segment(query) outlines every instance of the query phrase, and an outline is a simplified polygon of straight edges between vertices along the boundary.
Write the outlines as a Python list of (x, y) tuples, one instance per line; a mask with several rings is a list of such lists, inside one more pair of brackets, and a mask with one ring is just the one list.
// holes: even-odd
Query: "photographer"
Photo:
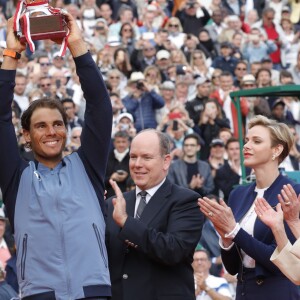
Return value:
[[(188, 33), (186, 34), (190, 33), (196, 36), (198, 36), (200, 31), (207, 23), (210, 19), (210, 15), (206, 8), (201, 5), (195, 0), (184, 0), (186, 1), (182, 1), (182, 4), (176, 14), (176, 15), (180, 20), (183, 28), (183, 32)], [(198, 10), (202, 10), (203, 13), (199, 18), (197, 12)]]
[(144, 76), (141, 72), (133, 72), (128, 82), (128, 87), (129, 95), (122, 99), (124, 105), (128, 112), (133, 115), (135, 123), (134, 124), (138, 132), (144, 129), (151, 128), (156, 128), (157, 124), (155, 116), (155, 110), (161, 108), (165, 105), (164, 99), (153, 90), (150, 90), (149, 86), (146, 82)]

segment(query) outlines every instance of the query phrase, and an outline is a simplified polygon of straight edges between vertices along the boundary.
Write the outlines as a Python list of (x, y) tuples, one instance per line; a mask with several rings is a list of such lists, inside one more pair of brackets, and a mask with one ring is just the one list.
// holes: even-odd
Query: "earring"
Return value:
[(276, 155), (274, 153), (272, 156), (272, 160), (274, 161), (276, 157)]

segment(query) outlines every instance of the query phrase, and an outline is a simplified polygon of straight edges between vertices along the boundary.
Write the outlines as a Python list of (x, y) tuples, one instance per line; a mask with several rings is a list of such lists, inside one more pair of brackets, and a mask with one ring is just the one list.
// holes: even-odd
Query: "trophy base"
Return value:
[[(32, 40), (58, 39), (66, 37), (67, 33), (67, 27), (64, 16), (60, 14), (55, 15), (48, 15), (50, 16), (41, 15), (33, 17), (29, 17), (30, 27), (30, 35)], [(21, 30), (20, 41), (22, 42), (26, 42), (25, 32), (24, 27), (24, 20), (20, 19)]]

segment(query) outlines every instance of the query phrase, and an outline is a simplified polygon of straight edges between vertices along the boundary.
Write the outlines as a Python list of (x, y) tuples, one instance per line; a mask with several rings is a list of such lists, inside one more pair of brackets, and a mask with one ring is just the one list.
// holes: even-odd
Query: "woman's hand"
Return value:
[(215, 228), (221, 236), (223, 238), (225, 238), (225, 234), (227, 234), (231, 232), (235, 228), (236, 224), (236, 222), (231, 209), (221, 198), (220, 203), (220, 204), (215, 201), (205, 197), (198, 199), (198, 205), (200, 206), (200, 210), (213, 224)]

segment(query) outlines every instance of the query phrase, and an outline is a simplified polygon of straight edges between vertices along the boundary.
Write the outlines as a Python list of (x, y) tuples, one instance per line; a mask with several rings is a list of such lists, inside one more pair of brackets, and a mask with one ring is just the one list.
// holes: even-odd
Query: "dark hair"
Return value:
[(256, 74), (255, 77), (257, 81), (258, 78), (260, 73), (265, 71), (266, 72), (269, 74), (271, 80), (272, 75), (271, 71), (269, 69), (265, 68), (260, 68)]
[(74, 108), (75, 106), (75, 105), (74, 101), (70, 98), (65, 98), (60, 101), (62, 103), (60, 104), (68, 103), (72, 103)]
[(201, 143), (200, 136), (196, 133), (190, 133), (192, 134), (187, 134), (184, 138), (183, 143), (188, 139), (190, 139), (191, 138), (196, 140), (197, 141), (197, 145), (200, 145)]
[(233, 137), (231, 137), (231, 139), (230, 137), (226, 143), (225, 148), (227, 150), (229, 145), (232, 143), (237, 142), (239, 143), (239, 140), (237, 138)]
[(28, 131), (30, 130), (31, 120), (32, 115), (35, 110), (41, 108), (57, 109), (60, 113), (63, 119), (63, 121), (67, 129), (67, 116), (63, 107), (62, 103), (58, 100), (53, 99), (49, 98), (42, 98), (44, 99), (37, 100), (32, 102), (22, 115), (21, 120), (21, 122), (22, 128)]
[(135, 38), (135, 31), (131, 23), (127, 22), (126, 22), (122, 24), (119, 32), (119, 36), (123, 37), (122, 36), (122, 32), (124, 27), (126, 26), (130, 26), (131, 30), (132, 28), (131, 34), (132, 32), (132, 38)]
[(125, 131), (119, 131), (115, 133), (114, 138), (114, 139), (119, 138), (125, 138), (129, 140), (130, 140), (130, 138), (129, 134)]

